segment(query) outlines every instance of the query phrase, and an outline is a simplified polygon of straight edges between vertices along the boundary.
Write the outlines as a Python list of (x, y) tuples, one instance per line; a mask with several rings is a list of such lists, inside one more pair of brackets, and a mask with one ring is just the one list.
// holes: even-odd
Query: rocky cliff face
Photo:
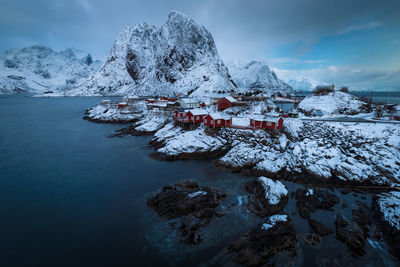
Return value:
[(85, 85), (70, 93), (77, 95), (170, 95), (177, 93), (196, 95), (204, 95), (223, 90), (229, 91), (235, 87), (231, 81), (227, 68), (219, 57), (212, 35), (201, 25), (179, 12), (174, 11), (169, 14), (167, 22), (159, 28), (144, 23), (131, 27), (125, 28), (118, 37), (106, 61), (99, 71), (89, 78)]
[(279, 92), (284, 95), (293, 93), (293, 88), (278, 78), (274, 71), (273, 71), (265, 64), (259, 61), (252, 61), (248, 63), (241, 62), (237, 63), (231, 63), (227, 64), (231, 75), (233, 80), (238, 87), (237, 91), (243, 93), (253, 93), (276, 94)]
[(48, 47), (38, 45), (27, 47), (28, 48), (9, 50), (0, 55), (0, 94), (27, 93), (42, 93), (45, 91), (63, 91), (71, 89), (82, 83), (90, 75), (100, 67), (101, 61), (93, 61), (91, 55), (77, 49), (67, 49), (61, 52), (57, 52)]

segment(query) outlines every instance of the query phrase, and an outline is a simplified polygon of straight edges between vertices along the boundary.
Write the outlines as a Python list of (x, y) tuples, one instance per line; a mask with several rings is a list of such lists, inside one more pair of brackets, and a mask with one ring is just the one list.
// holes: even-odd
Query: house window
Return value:
[(267, 122), (267, 126), (271, 126), (271, 122)]
[(196, 120), (199, 120), (199, 116), (196, 116)]
[(217, 120), (218, 125), (221, 121), (222, 120)]
[(205, 119), (204, 122), (207, 123), (207, 119)]
[(210, 123), (213, 124), (214, 122), (215, 121), (211, 120)]

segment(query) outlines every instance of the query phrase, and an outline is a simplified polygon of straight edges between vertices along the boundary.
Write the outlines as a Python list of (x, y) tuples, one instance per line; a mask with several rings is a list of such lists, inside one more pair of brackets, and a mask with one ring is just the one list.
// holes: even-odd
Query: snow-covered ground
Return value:
[(304, 113), (308, 114), (312, 114), (318, 110), (322, 111), (323, 115), (343, 114), (352, 115), (360, 113), (365, 105), (365, 103), (361, 102), (358, 98), (352, 95), (342, 92), (338, 91), (333, 93), (332, 92), (325, 95), (316, 95), (312, 94), (308, 96), (300, 102), (298, 106), (298, 110)]
[(157, 151), (168, 156), (175, 156), (187, 153), (206, 153), (220, 149), (228, 151), (224, 156), (218, 159), (218, 164), (237, 170), (245, 168), (268, 175), (276, 175), (282, 172), (294, 174), (302, 174), (307, 173), (322, 180), (332, 179), (338, 182), (359, 184), (392, 185), (400, 183), (400, 130), (398, 126), (387, 124), (377, 124), (333, 122), (323, 122), (301, 121), (297, 119), (285, 119), (283, 132), (274, 137), (264, 130), (243, 130), (228, 128), (221, 129), (218, 133), (210, 134), (202, 127), (192, 131), (184, 131), (178, 127), (169, 124), (155, 134), (155, 140), (163, 145)]
[(126, 122), (134, 122), (134, 127), (137, 132), (148, 133), (154, 132), (159, 129), (164, 125), (169, 116), (170, 115), (162, 110), (155, 109), (151, 110), (147, 110), (146, 106), (143, 100), (132, 104), (129, 104), (127, 108), (121, 109), (117, 108), (116, 104), (101, 104), (89, 109), (87, 112), (87, 118), (94, 121), (103, 122), (117, 122), (121, 123)]

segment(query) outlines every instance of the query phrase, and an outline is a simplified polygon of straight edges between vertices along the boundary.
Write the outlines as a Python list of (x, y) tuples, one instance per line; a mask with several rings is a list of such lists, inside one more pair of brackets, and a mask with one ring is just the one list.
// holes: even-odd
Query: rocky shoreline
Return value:
[[(263, 177), (243, 183), (243, 189), (247, 194), (245, 203), (248, 212), (267, 221), (249, 230), (220, 253), (216, 260), (220, 262), (219, 256), (223, 258), (222, 262), (233, 262), (249, 266), (278, 263), (280, 255), (291, 262), (297, 258), (300, 244), (317, 247), (332, 236), (344, 245), (355, 259), (363, 258), (367, 254), (372, 242), (385, 242), (391, 253), (399, 259), (400, 251), (398, 244), (400, 233), (399, 229), (390, 224), (378, 208), (378, 197), (375, 197), (369, 208), (361, 202), (353, 204), (350, 216), (341, 214), (341, 210), (347, 207), (345, 202), (339, 207), (340, 200), (333, 191), (338, 187), (343, 195), (366, 193), (376, 195), (394, 188), (398, 183), (399, 163), (395, 156), (392, 167), (384, 162), (398, 152), (397, 139), (393, 137), (399, 131), (390, 127), (382, 141), (373, 138), (344, 140), (339, 138), (347, 134), (342, 126), (320, 130), (325, 124), (296, 122), (288, 125), (282, 133), (270, 134), (264, 131), (253, 131), (230, 129), (210, 130), (203, 126), (191, 131), (185, 131), (173, 124), (159, 120), (150, 127), (139, 127), (153, 120), (157, 116), (149, 115), (144, 119), (136, 119), (132, 125), (116, 131), (114, 136), (154, 134), (149, 144), (154, 148), (151, 158), (164, 161), (205, 159), (213, 161), (216, 167), (229, 171), (254, 176), (267, 176), (274, 180)], [(197, 245), (207, 238), (204, 230), (236, 208), (236, 204), (223, 204), (227, 195), (215, 188), (200, 186), (196, 182), (185, 180), (163, 188), (148, 199), (147, 204), (161, 216), (171, 228), (179, 231), (182, 242)], [(275, 198), (274, 205), (269, 202), (269, 192), (280, 187), (279, 179), (294, 182), (306, 188)], [(315, 219), (313, 213), (326, 211), (336, 214), (329, 224)], [(293, 216), (298, 216), (308, 224), (309, 232), (297, 232)], [(378, 153), (381, 163), (353, 176), (356, 170), (375, 160), (372, 153)], [(289, 215), (285, 211), (289, 198), (295, 198), (297, 211)], [(320, 165), (319, 159), (329, 160), (333, 157), (336, 169), (328, 171), (333, 165)], [(321, 142), (321, 136), (335, 139), (327, 144)], [(284, 220), (271, 223), (275, 216), (286, 216)], [(363, 125), (351, 131), (361, 136)], [(365, 148), (372, 145), (369, 151), (367, 156)], [(400, 200), (395, 208), (400, 210)], [(307, 150), (307, 146), (312, 146), (311, 152)], [(375, 177), (371, 177), (373, 173), (380, 173)]]

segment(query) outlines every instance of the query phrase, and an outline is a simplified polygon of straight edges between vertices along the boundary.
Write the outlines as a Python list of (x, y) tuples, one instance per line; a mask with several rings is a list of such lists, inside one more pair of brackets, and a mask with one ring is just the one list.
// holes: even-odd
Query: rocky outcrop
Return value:
[(353, 256), (362, 256), (366, 253), (365, 249), (366, 245), (366, 237), (364, 233), (360, 227), (357, 223), (353, 223), (352, 228), (350, 222), (341, 215), (337, 213), (335, 222), (336, 228), (336, 239), (337, 239), (345, 244)]
[(243, 185), (245, 191), (249, 193), (247, 201), (247, 205), (250, 211), (254, 214), (258, 216), (263, 217), (281, 212), (284, 208), (287, 203), (288, 199), (288, 192), (285, 187), (282, 183), (278, 181), (274, 182), (273, 180), (263, 177), (261, 177), (256, 180), (247, 182)]
[(173, 11), (169, 14), (167, 22), (160, 27), (153, 26), (144, 23), (131, 27), (126, 27), (119, 35), (106, 61), (99, 71), (89, 78), (85, 85), (71, 92), (76, 95), (136, 95), (140, 96), (155, 95), (174, 95), (178, 93), (202, 96), (223, 90), (230, 90), (235, 88), (230, 78), (228, 70), (220, 58), (212, 36), (204, 27), (180, 12)]
[[(247, 233), (231, 244), (227, 249), (228, 252), (231, 258), (235, 261), (246, 266), (261, 266), (271, 264), (270, 259), (279, 253), (285, 252), (289, 252), (289, 260), (294, 258), (296, 254), (295, 249), (297, 242), (296, 233), (290, 220), (287, 215), (276, 215), (270, 217), (267, 223), (258, 226)], [(282, 220), (282, 216), (285, 218)]]
[(162, 217), (168, 221), (172, 228), (179, 230), (184, 241), (193, 244), (200, 243), (203, 237), (198, 232), (200, 228), (205, 226), (211, 222), (214, 219), (224, 215), (217, 212), (217, 207), (220, 205), (222, 200), (226, 198), (226, 194), (218, 190), (203, 186), (199, 186), (195, 181), (188, 180), (184, 180), (175, 184), (165, 186), (158, 192), (147, 200), (147, 205), (153, 209)]
[(324, 210), (331, 210), (335, 205), (339, 203), (339, 198), (334, 194), (326, 190), (310, 189), (298, 189), (296, 192), (296, 201), (297, 199), (296, 205), (298, 209), (299, 213), (301, 217), (309, 219), (311, 213), (319, 209)]
[[(377, 124), (372, 127), (367, 124), (314, 122), (302, 121), (295, 119), (286, 119), (282, 133), (271, 133), (260, 130), (246, 130), (227, 128), (223, 128), (218, 131), (209, 131), (203, 126), (191, 131), (185, 131), (170, 124), (156, 132), (152, 143), (156, 144), (156, 155), (162, 155), (161, 159), (174, 159), (193, 158), (211, 153), (213, 159), (217, 157), (216, 165), (230, 171), (259, 176), (266, 176), (294, 181), (301, 183), (326, 184), (366, 185), (389, 186), (400, 182), (400, 160), (399, 156), (400, 138), (400, 129), (393, 125)], [(222, 153), (213, 153), (220, 150)]]
[(394, 255), (400, 260), (400, 192), (394, 191), (389, 192), (380, 194), (375, 197), (374, 202), (380, 223), (382, 230), (384, 239), (388, 245), (390, 252)]
[(309, 224), (312, 229), (321, 236), (325, 236), (330, 234), (333, 233), (331, 229), (330, 229), (326, 226), (320, 222), (316, 220), (310, 218), (308, 221)]

